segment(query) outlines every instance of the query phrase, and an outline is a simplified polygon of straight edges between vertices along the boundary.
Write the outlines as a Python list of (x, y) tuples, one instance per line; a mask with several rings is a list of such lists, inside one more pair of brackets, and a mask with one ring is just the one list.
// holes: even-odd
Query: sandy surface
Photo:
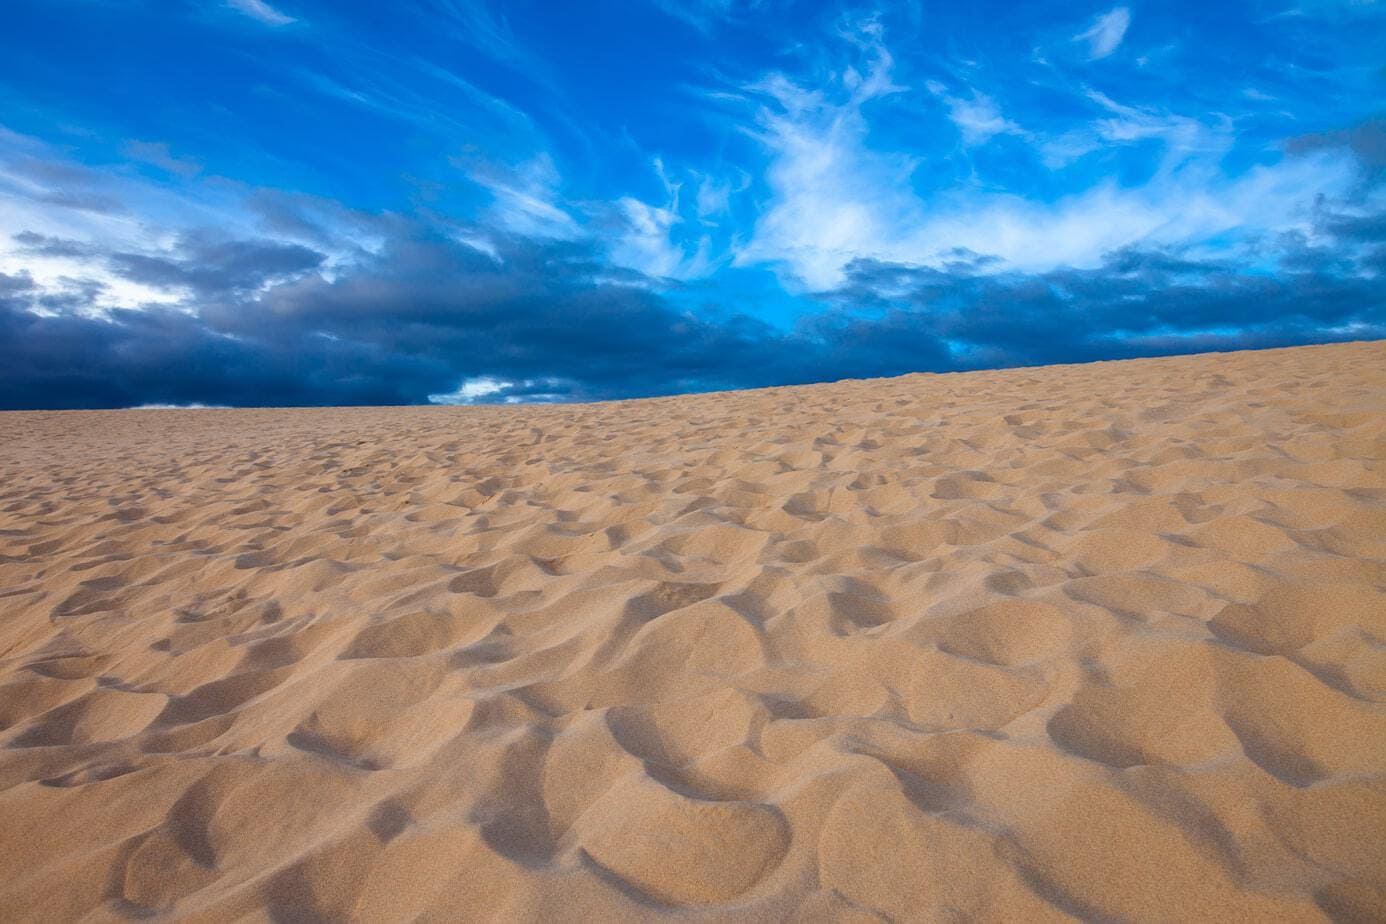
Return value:
[(693, 920), (1383, 920), (1386, 908), (1386, 343), (887, 380), (577, 407), (0, 414), (0, 918), (20, 921), (176, 916), (197, 920), (644, 920), (661, 911)]

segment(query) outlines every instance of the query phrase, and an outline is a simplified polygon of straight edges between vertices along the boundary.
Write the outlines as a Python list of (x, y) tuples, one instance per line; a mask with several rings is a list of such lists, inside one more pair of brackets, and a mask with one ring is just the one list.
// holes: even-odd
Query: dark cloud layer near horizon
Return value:
[[(254, 406), (415, 404), (453, 392), (465, 381), (486, 380), (485, 400), (591, 400), (868, 377), (1265, 347), (1386, 337), (1386, 295), (1378, 279), (1333, 248), (1306, 256), (1302, 241), (1279, 241), (1280, 269), (1269, 274), (1163, 249), (1128, 248), (1109, 254), (1100, 268), (989, 274), (986, 256), (963, 253), (940, 270), (858, 259), (848, 266), (845, 285), (816, 295), (822, 308), (786, 330), (743, 315), (713, 319), (681, 310), (649, 280), (633, 272), (613, 277), (587, 244), (519, 237), (492, 238), (489, 253), (424, 222), (399, 220), (378, 252), (330, 275), (320, 271), (324, 256), (301, 244), (220, 238), (210, 232), (186, 235), (162, 255), (82, 252), (120, 277), (189, 293), (181, 303), (130, 309), (101, 308), (102, 285), (74, 280), (59, 292), (45, 289), (25, 275), (0, 275), (0, 405), (8, 409), (126, 407), (149, 403)], [(1325, 218), (1325, 228), (1346, 246), (1375, 241), (1383, 215)], [(77, 244), (23, 232), (14, 237), (20, 245), (68, 254)]]

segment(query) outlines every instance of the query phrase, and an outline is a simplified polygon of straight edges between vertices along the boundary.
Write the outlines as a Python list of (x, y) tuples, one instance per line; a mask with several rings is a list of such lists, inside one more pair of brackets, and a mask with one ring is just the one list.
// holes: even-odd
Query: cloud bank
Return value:
[[(23, 275), (0, 275), (0, 402), (7, 408), (122, 407), (146, 404), (269, 406), (586, 400), (875, 376), (1386, 337), (1386, 299), (1375, 275), (1343, 273), (1344, 245), (1361, 251), (1360, 266), (1376, 265), (1386, 215), (1323, 217), (1321, 246), (1297, 237), (1276, 242), (1277, 272), (1268, 275), (1163, 249), (1111, 251), (1096, 267), (992, 274), (988, 258), (959, 249), (943, 269), (859, 259), (846, 266), (841, 286), (817, 294), (819, 308), (786, 331), (743, 314), (712, 320), (681, 310), (637, 273), (613, 281), (598, 251), (574, 242), (494, 235), (486, 252), (461, 241), (446, 228), (396, 221), (379, 252), (327, 279), (319, 253), (265, 241), (215, 241), (210, 234), (179, 240), (165, 257), (131, 261), (125, 253), (104, 254), (113, 272), (190, 292), (185, 302), (142, 308), (101, 308), (101, 288), (54, 291)], [(67, 248), (70, 243), (29, 239), (30, 247)]]

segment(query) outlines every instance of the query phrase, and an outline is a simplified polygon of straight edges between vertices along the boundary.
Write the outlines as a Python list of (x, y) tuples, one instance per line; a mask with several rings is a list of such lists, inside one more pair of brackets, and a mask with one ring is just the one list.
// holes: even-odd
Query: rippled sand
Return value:
[(599, 405), (541, 408), (148, 411), (0, 414), (0, 918), (32, 921), (112, 918), (623, 921), (670, 913), (692, 920), (1384, 920), (1386, 905), (1386, 343), (871, 381)]

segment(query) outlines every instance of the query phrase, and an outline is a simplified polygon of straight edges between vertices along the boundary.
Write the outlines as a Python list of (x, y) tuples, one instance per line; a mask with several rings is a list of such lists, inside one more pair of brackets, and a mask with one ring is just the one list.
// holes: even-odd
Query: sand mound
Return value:
[(574, 407), (26, 413), (0, 417), (0, 918), (17, 921), (175, 917), (197, 920), (705, 920), (1386, 920), (1386, 344), (1355, 345), (900, 379)]

